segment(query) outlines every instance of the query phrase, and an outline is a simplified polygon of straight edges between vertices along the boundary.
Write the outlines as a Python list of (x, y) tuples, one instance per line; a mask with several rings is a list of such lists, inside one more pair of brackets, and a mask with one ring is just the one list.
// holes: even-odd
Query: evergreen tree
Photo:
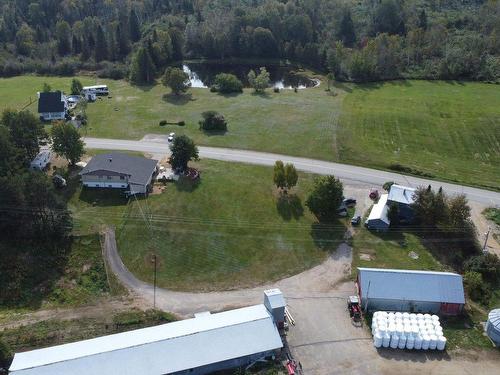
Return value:
[(427, 30), (428, 25), (426, 11), (425, 13), (425, 9), (422, 9), (419, 15), (418, 23), (418, 27), (424, 30)]
[(98, 62), (105, 60), (108, 58), (108, 47), (105, 35), (102, 26), (99, 24), (97, 27), (96, 35), (95, 56), (95, 61)]
[(141, 33), (139, 20), (137, 15), (134, 9), (131, 9), (129, 17), (129, 32), (130, 38), (133, 42), (137, 42), (141, 37)]
[(155, 73), (155, 67), (153, 62), (146, 48), (140, 47), (134, 56), (132, 60), (130, 75), (130, 79), (132, 83), (140, 85), (141, 84), (149, 84), (153, 82)]
[(118, 24), (115, 30), (115, 39), (117, 46), (117, 53), (119, 58), (125, 57), (130, 51), (130, 47), (127, 34), (126, 33), (122, 28), (123, 27), (119, 24)]
[(63, 56), (71, 52), (71, 29), (69, 25), (66, 21), (58, 21), (56, 25), (56, 31), (57, 41), (58, 53)]
[(348, 10), (343, 13), (337, 34), (337, 38), (342, 41), (344, 45), (348, 47), (352, 47), (356, 39), (355, 30), (351, 14), (352, 13)]

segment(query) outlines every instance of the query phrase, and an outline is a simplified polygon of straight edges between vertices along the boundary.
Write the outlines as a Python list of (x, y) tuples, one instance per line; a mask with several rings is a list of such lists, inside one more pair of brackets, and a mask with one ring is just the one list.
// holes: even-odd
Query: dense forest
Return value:
[(80, 70), (97, 71), (100, 77), (122, 78), (132, 76), (137, 83), (147, 83), (164, 71), (166, 66), (187, 58), (205, 58), (214, 59), (243, 58), (288, 59), (324, 71), (331, 71), (338, 80), (366, 81), (401, 78), (460, 79), (495, 81), (500, 80), (500, 2), (494, 0), (217, 0), (0, 0), (0, 76), (11, 76), (26, 73), (70, 75)]

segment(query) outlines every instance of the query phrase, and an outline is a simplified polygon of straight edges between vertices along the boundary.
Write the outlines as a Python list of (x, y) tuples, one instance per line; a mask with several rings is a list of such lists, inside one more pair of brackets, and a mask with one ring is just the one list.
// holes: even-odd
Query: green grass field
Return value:
[(70, 207), (74, 213), (76, 229), (82, 233), (89, 232), (102, 223), (114, 224), (120, 253), (127, 267), (142, 280), (152, 282), (153, 276), (151, 258), (153, 252), (157, 252), (159, 261), (158, 276), (159, 285), (173, 289), (196, 290), (229, 289), (250, 286), (291, 275), (313, 266), (325, 259), (329, 252), (335, 250), (343, 236), (346, 218), (330, 226), (319, 226), (304, 204), (305, 198), (312, 187), (313, 175), (300, 174), (298, 186), (293, 190), (289, 202), (281, 202), (272, 181), (272, 168), (203, 160), (198, 165), (202, 174), (200, 184), (193, 187), (190, 182), (168, 183), (164, 192), (158, 195), (150, 195), (148, 199), (131, 200), (129, 204), (119, 193), (77, 188), (70, 201)]
[[(356, 267), (392, 268), (399, 269), (428, 270), (443, 271), (444, 267), (429, 251), (421, 242), (416, 235), (407, 231), (394, 229), (386, 233), (379, 233), (368, 230), (363, 226), (356, 228), (356, 233), (353, 237), (352, 243), (353, 247), (353, 256), (352, 271), (354, 276), (357, 274)], [(410, 251), (418, 255), (418, 259), (414, 259), (409, 255)]]
[(344, 99), (337, 134), (339, 146), (339, 159), (344, 162), (389, 169), (391, 164), (399, 164), (435, 177), (498, 189), (500, 184), (500, 86), (478, 83), (470, 83), (413, 81), (358, 85)]
[[(254, 94), (249, 89), (238, 95), (223, 96), (205, 89), (190, 89), (187, 95), (176, 97), (168, 94), (169, 90), (161, 85), (150, 87), (133, 87), (125, 81), (97, 80), (110, 86), (111, 96), (88, 105), (89, 125), (83, 131), (87, 136), (138, 139), (149, 133), (165, 134), (171, 132), (190, 135), (197, 144), (258, 150), (336, 161), (385, 169), (397, 164), (397, 168), (416, 174), (420, 173), (437, 178), (499, 189), (500, 161), (500, 91), (497, 85), (433, 81), (400, 81), (375, 84), (353, 85), (338, 85), (333, 96), (324, 91), (324, 86), (294, 92), (288, 89), (276, 94), (270, 90), (263, 96)], [(36, 98), (36, 91), (41, 89), (43, 82), (47, 82), (55, 89), (69, 90), (70, 78), (24, 76), (0, 80), (0, 110), (7, 107), (19, 109)], [(226, 134), (208, 135), (197, 129), (202, 111), (216, 110), (225, 115), (230, 128)], [(160, 127), (159, 120), (186, 121), (186, 126), (168, 125)], [(83, 84), (96, 84), (96, 79), (81, 77)], [(27, 108), (36, 112), (36, 102)]]

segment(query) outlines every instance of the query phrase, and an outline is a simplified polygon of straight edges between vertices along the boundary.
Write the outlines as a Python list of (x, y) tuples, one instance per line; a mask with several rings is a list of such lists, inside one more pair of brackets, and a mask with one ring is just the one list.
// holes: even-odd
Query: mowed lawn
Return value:
[(339, 159), (344, 162), (381, 168), (389, 168), (391, 164), (400, 164), (439, 178), (500, 189), (500, 86), (490, 84), (472, 83), (412, 81), (378, 84), (356, 85), (344, 99), (337, 134), (339, 148)]
[(170, 289), (199, 291), (248, 287), (294, 274), (320, 263), (342, 242), (347, 218), (330, 225), (318, 225), (304, 203), (308, 193), (312, 189), (313, 175), (300, 174), (298, 186), (293, 191), (288, 202), (281, 202), (272, 181), (272, 168), (205, 160), (196, 164), (202, 173), (200, 184), (194, 186), (190, 183), (168, 183), (164, 192), (158, 195), (150, 195), (147, 199), (131, 200), (127, 206), (126, 199), (117, 194), (105, 195), (103, 191), (77, 189), (70, 201), (70, 206), (75, 213), (76, 229), (81, 232), (93, 231), (100, 224), (110, 224), (115, 226), (119, 250), (125, 264), (138, 278), (153, 283), (153, 268), (151, 260), (154, 253), (158, 254), (158, 284)]
[[(402, 81), (366, 84), (338, 84), (334, 96), (325, 92), (325, 84), (318, 87), (299, 91), (286, 90), (276, 93), (269, 89), (265, 95), (256, 95), (248, 88), (241, 94), (223, 96), (205, 89), (190, 89), (187, 95), (177, 97), (169, 94), (169, 90), (160, 84), (152, 87), (135, 87), (124, 81), (118, 81), (80, 77), (84, 84), (106, 83), (110, 88), (112, 98), (105, 98), (88, 105), (89, 125), (81, 131), (86, 135), (96, 137), (138, 139), (149, 133), (166, 134), (171, 132), (190, 135), (197, 144), (258, 150), (335, 161), (389, 170), (396, 165), (410, 172), (467, 184), (500, 189), (500, 90), (499, 85), (435, 81)], [(24, 76), (0, 80), (0, 110), (6, 107), (22, 108), (47, 81), (54, 89), (69, 90), (71, 78)], [(209, 135), (199, 130), (198, 122), (202, 112), (215, 109), (225, 116), (229, 124), (229, 130), (226, 134)], [(162, 119), (170, 122), (185, 121), (185, 126), (170, 125), (158, 126)], [(27, 108), (36, 112), (36, 102)]]
[[(207, 89), (191, 88), (186, 95), (177, 96), (169, 94), (170, 90), (160, 84), (150, 87), (140, 87), (132, 86), (127, 82), (79, 77), (84, 85), (100, 83), (106, 84), (110, 87), (111, 98), (104, 98), (88, 105), (89, 125), (81, 131), (86, 135), (95, 137), (112, 138), (139, 139), (149, 133), (164, 134), (172, 133), (190, 135), (198, 144), (249, 149), (306, 156), (314, 158), (332, 159), (332, 124), (339, 111), (342, 95), (333, 96), (324, 91), (324, 86), (299, 91), (283, 90), (279, 93), (275, 93), (270, 89), (263, 95), (255, 95), (251, 89), (245, 89), (244, 93), (236, 95), (221, 95), (211, 92)], [(22, 108), (23, 103), (29, 102), (29, 95), (36, 99), (36, 91), (41, 89), (44, 81), (48, 83), (55, 89), (69, 90), (71, 78), (65, 78), (23, 76), (9, 79), (0, 79), (0, 94), (7, 93), (10, 97), (6, 100), (1, 100), (0, 109), (7, 107)], [(229, 131), (224, 134), (210, 135), (200, 131), (198, 123), (203, 111), (217, 110), (227, 118)], [(161, 120), (172, 122), (184, 121), (186, 125), (182, 127), (176, 125), (158, 126)], [(36, 102), (29, 109), (37, 111)]]

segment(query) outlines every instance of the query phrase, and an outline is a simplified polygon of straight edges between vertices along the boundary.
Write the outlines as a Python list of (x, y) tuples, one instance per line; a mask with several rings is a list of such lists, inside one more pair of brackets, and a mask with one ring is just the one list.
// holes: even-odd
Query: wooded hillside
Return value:
[(28, 72), (69, 75), (79, 70), (97, 70), (102, 77), (122, 78), (129, 76), (131, 67), (145, 69), (154, 74), (138, 74), (148, 77), (163, 73), (166, 66), (186, 58), (285, 58), (334, 73), (337, 79), (360, 81), (406, 78), (498, 80), (500, 75), (500, 2), (492, 0), (269, 0), (62, 0), (0, 0), (0, 76), (10, 76)]

